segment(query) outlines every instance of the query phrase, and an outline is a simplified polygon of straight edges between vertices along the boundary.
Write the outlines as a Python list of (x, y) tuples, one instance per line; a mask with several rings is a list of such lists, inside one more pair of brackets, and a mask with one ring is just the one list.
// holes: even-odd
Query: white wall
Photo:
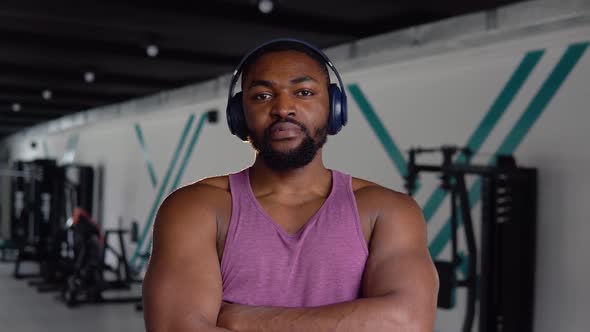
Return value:
[[(529, 51), (539, 51), (542, 55), (481, 148), (482, 154), (474, 162), (486, 163), (526, 111), (540, 115), (531, 127), (518, 129), (513, 132), (526, 134), (514, 151), (519, 164), (538, 168), (540, 173), (535, 296), (535, 331), (586, 331), (590, 323), (590, 288), (586, 284), (590, 277), (590, 260), (583, 256), (588, 249), (585, 238), (590, 232), (585, 199), (590, 196), (590, 181), (585, 173), (590, 167), (590, 151), (586, 146), (590, 116), (587, 107), (590, 90), (590, 51), (583, 47), (590, 41), (590, 22), (583, 2), (572, 1), (570, 7), (558, 7), (560, 15), (548, 16), (533, 3), (508, 8), (494, 14), (499, 22), (512, 22), (510, 28), (488, 30), (479, 23), (468, 23), (480, 29), (472, 35), (466, 32), (452, 38), (439, 31), (438, 39), (431, 37), (436, 28), (423, 29), (425, 41), (421, 46), (399, 47), (396, 43), (403, 34), (386, 35), (330, 51), (347, 85), (357, 85), (401, 152), (418, 145), (465, 144)], [(75, 161), (106, 167), (104, 224), (114, 226), (119, 215), (126, 220), (138, 219), (142, 225), (147, 223), (159, 189), (152, 185), (134, 128), (135, 123), (140, 125), (160, 186), (183, 129), (191, 113), (196, 115), (188, 141), (201, 115), (212, 109), (220, 110), (220, 123), (205, 124), (182, 179), (182, 185), (207, 176), (237, 171), (253, 161), (251, 147), (230, 136), (225, 124), (225, 105), (226, 77), (200, 87), (193, 87), (117, 107), (117, 112), (128, 108), (134, 111), (68, 129), (49, 131), (41, 128), (15, 136), (9, 141), (13, 159), (28, 159), (44, 156), (43, 149), (31, 150), (29, 143), (32, 139), (46, 142), (50, 157), (61, 159), (68, 139), (74, 132), (80, 134)], [(348, 88), (350, 123), (338, 136), (330, 137), (325, 153), (327, 165), (403, 192), (402, 179)], [(440, 331), (459, 331), (464, 312), (464, 293), (459, 291), (457, 308), (449, 311), (439, 310), (436, 329)], [(448, 216), (446, 201), (429, 223), (429, 239), (433, 239)], [(423, 205), (437, 184), (434, 177), (423, 177), (421, 190), (415, 198)], [(573, 68), (563, 79), (545, 83), (560, 62)], [(578, 42), (580, 59), (562, 57)], [(479, 22), (483, 16), (477, 15), (456, 19), (456, 23)], [(533, 99), (547, 97), (547, 107), (530, 106)], [(517, 19), (515, 12), (531, 14), (530, 24)], [(556, 93), (550, 96), (547, 91), (558, 85)], [(444, 22), (437, 27), (449, 27), (452, 23)], [(403, 33), (417, 35), (415, 29)], [(186, 144), (180, 156), (188, 149)]]

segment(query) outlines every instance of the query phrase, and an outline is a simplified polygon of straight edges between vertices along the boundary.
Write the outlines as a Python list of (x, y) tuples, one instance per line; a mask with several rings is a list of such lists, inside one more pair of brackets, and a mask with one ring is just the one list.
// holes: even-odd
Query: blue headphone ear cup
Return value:
[(238, 137), (243, 141), (247, 141), (247, 131), (242, 104), (242, 91), (230, 98), (227, 105), (226, 113), (228, 125), (230, 132)]
[(340, 100), (341, 100), (340, 108), (341, 106), (341, 125), (344, 126), (346, 125), (348, 121), (347, 106), (347, 96), (345, 92), (344, 91), (340, 91), (341, 96)]
[(342, 104), (342, 94), (340, 89), (337, 84), (333, 83), (329, 85), (328, 93), (329, 91), (330, 109), (330, 114), (328, 122), (328, 134), (333, 135), (337, 134), (341, 129), (346, 120), (346, 114), (342, 114), (345, 109), (345, 105)]

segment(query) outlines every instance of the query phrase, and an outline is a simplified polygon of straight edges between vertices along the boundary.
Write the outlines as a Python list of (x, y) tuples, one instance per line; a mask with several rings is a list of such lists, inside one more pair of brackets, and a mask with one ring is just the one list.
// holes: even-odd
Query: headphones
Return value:
[(283, 43), (287, 42), (301, 45), (318, 54), (324, 60), (326, 65), (335, 73), (339, 84), (331, 83), (328, 88), (329, 98), (329, 115), (327, 133), (331, 135), (337, 134), (347, 122), (347, 100), (344, 86), (338, 72), (327, 56), (321, 50), (310, 44), (301, 40), (290, 38), (282, 38), (269, 41), (260, 45), (248, 53), (240, 62), (234, 71), (232, 77), (229, 90), (226, 112), (228, 125), (231, 133), (240, 138), (243, 142), (247, 140), (248, 131), (245, 120), (244, 111), (242, 103), (242, 92), (233, 95), (236, 83), (243, 70), (243, 66), (254, 53), (262, 49), (278, 43)]

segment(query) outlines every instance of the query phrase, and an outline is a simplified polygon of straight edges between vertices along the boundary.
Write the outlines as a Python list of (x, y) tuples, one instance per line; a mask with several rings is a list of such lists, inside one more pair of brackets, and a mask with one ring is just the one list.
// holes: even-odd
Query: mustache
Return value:
[(271, 129), (276, 125), (283, 123), (289, 123), (294, 124), (300, 127), (303, 132), (308, 133), (309, 133), (307, 128), (305, 125), (298, 121), (294, 119), (290, 118), (283, 118), (285, 119), (280, 119), (272, 123), (265, 131), (265, 135), (270, 135)]

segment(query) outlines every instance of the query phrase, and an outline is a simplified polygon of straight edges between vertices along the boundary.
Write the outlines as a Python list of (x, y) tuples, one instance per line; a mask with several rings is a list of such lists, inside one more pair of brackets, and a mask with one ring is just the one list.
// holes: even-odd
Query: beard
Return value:
[[(285, 171), (303, 167), (310, 163), (316, 156), (317, 152), (327, 141), (327, 125), (316, 129), (313, 138), (307, 127), (301, 123), (291, 118), (286, 118), (272, 123), (264, 132), (261, 141), (252, 133), (249, 134), (249, 140), (255, 150), (262, 158), (265, 164), (270, 168), (276, 171)], [(277, 151), (272, 148), (270, 136), (271, 136), (271, 128), (278, 123), (286, 123), (286, 122), (294, 124), (300, 127), (304, 135), (302, 142), (296, 147), (287, 151)]]

